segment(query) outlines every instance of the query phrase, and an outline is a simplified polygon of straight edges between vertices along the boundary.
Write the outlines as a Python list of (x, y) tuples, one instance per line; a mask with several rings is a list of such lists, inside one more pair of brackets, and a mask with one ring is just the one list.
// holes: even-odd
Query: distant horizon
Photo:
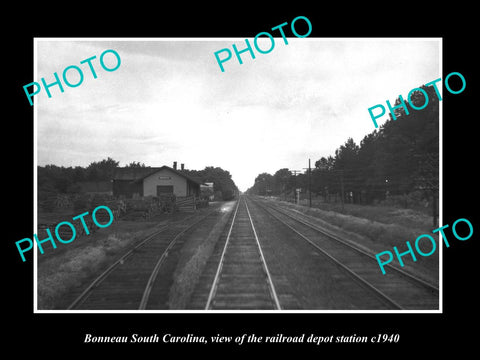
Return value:
[[(84, 63), (85, 78), (81, 86), (60, 92), (57, 86), (51, 87), (52, 99), (41, 93), (35, 97), (35, 164), (40, 166), (83, 167), (110, 157), (124, 166), (134, 161), (153, 167), (184, 163), (186, 169), (201, 170), (209, 166), (219, 167), (229, 172), (238, 188), (243, 191), (253, 186), (255, 177), (264, 172), (272, 174), (282, 168), (301, 171), (308, 167), (308, 158), (313, 163), (322, 157), (334, 156), (335, 151), (351, 137), (357, 144), (375, 129), (367, 109), (388, 99), (393, 102), (400, 94), (405, 97), (411, 89), (441, 77), (441, 38), (325, 38), (288, 38), (289, 45), (282, 45), (281, 38), (276, 38), (275, 50), (266, 56), (260, 54), (253, 60), (245, 55), (244, 65), (229, 66), (224, 73), (220, 72), (214, 54), (218, 49), (245, 44), (245, 39), (208, 38), (204, 39), (61, 39), (35, 38), (36, 57), (35, 82), (43, 78), (53, 83), (53, 72), (60, 74), (69, 65), (80, 66), (80, 61), (101, 53), (107, 49), (114, 49), (121, 57), (121, 66), (114, 72), (102, 72), (98, 64), (97, 79), (92, 79)], [(386, 117), (378, 122), (381, 127)]]

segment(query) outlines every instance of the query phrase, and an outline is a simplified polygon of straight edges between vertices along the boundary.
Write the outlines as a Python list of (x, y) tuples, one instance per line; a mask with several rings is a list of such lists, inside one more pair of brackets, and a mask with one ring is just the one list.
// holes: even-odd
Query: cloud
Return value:
[(44, 94), (38, 95), (38, 164), (53, 163), (60, 165), (85, 165), (109, 156), (124, 164), (137, 160), (153, 167), (178, 161), (193, 169), (210, 165), (222, 167), (230, 172), (241, 189), (245, 190), (260, 172), (274, 172), (282, 167), (303, 168), (310, 156), (312, 161), (331, 154), (351, 136), (357, 141), (374, 129), (366, 109), (387, 99), (392, 101), (412, 88), (439, 77), (439, 41), (411, 39), (289, 39), (289, 44), (284, 46), (282, 38), (277, 38), (273, 52), (251, 59), (248, 53), (243, 54), (244, 63), (240, 65), (234, 56), (225, 65), (226, 72), (221, 73), (213, 53), (234, 43), (240, 45), (245, 39), (223, 39), (199, 41), (181, 41), (174, 39), (166, 41), (71, 41), (67, 39), (60, 41), (43, 40), (38, 42), (38, 76), (52, 77), (54, 71), (60, 73), (66, 67), (94, 55), (98, 56), (106, 49), (115, 49), (121, 56), (122, 64), (115, 72), (107, 72), (99, 68), (97, 79), (90, 78), (86, 71), (84, 82), (76, 88), (65, 88), (64, 94), (55, 89), (51, 99)]

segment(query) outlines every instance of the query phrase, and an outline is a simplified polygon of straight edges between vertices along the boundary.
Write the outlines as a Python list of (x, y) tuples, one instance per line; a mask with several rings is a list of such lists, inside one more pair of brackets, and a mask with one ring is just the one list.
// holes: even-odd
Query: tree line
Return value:
[[(119, 165), (118, 161), (109, 157), (100, 161), (96, 161), (91, 163), (85, 167), (78, 166), (72, 167), (66, 167), (53, 165), (37, 166), (37, 184), (39, 194), (46, 194), (50, 193), (63, 194), (81, 193), (81, 188), (80, 184), (83, 182), (99, 182), (112, 180), (114, 176), (115, 170)], [(219, 167), (209, 166), (202, 170), (182, 170), (185, 174), (201, 182), (214, 182), (214, 191), (219, 191), (225, 196), (232, 193), (238, 189), (229, 172)], [(144, 163), (134, 161), (125, 166), (130, 168), (139, 167), (146, 167)]]
[(214, 182), (214, 193), (221, 194), (221, 198), (225, 200), (230, 200), (234, 198), (236, 193), (237, 193), (238, 189), (229, 172), (219, 167), (208, 166), (201, 170), (184, 170), (185, 173), (191, 177), (197, 179), (203, 183), (210, 182)]
[[(438, 197), (439, 139), (439, 101), (433, 87), (421, 87), (428, 95), (428, 104), (423, 110), (414, 110), (407, 101), (408, 116), (403, 107), (394, 110), (396, 121), (389, 113), (389, 119), (377, 129), (365, 136), (358, 145), (351, 137), (335, 150), (335, 154), (321, 157), (315, 161), (311, 171), (296, 175), (287, 168), (278, 169), (273, 175), (264, 172), (257, 176), (253, 186), (247, 191), (253, 194), (292, 197), (295, 189), (301, 189), (301, 194), (307, 194), (309, 189), (313, 195), (323, 197), (324, 201), (338, 201), (361, 204), (370, 204), (396, 198), (402, 199), (406, 202), (414, 199), (431, 201)], [(410, 101), (418, 108), (425, 103), (424, 95), (418, 90), (411, 97)], [(395, 101), (395, 106), (400, 104), (400, 98)]]

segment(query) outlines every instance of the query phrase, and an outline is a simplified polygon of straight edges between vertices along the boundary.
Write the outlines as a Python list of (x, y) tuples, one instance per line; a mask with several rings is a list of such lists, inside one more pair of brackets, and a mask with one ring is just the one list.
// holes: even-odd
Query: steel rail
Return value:
[(223, 265), (224, 258), (233, 227), (236, 217), (240, 203), (240, 199), (239, 199), (233, 215), (232, 222), (230, 226), (224, 246), (222, 252), (221, 256), (211, 288), (209, 294), (205, 308), (205, 310), (209, 310), (211, 306), (211, 303), (215, 295), (218, 284), (219, 278)]
[(167, 230), (167, 225), (158, 231), (150, 235), (123, 255), (104, 271), (96, 278), (92, 282), (71, 304), (66, 310), (71, 310), (83, 303), (94, 288), (98, 286), (117, 266), (123, 264), (123, 262), (133, 254), (135, 250), (139, 249), (141, 247), (154, 237)]
[[(168, 229), (168, 225), (162, 226), (162, 228), (146, 237), (146, 238), (129, 250), (112, 264), (90, 283), (90, 285), (68, 306), (66, 310), (73, 310), (85, 301), (93, 290), (101, 284), (103, 280), (107, 278), (109, 274), (113, 272), (115, 268), (124, 263), (124, 261), (134, 254), (134, 252), (143, 246), (156, 236), (164, 232)], [(205, 216), (200, 219), (200, 221), (204, 219), (214, 212), (212, 211)], [(187, 220), (191, 219), (191, 216), (186, 219)]]
[(262, 261), (262, 265), (267, 276), (269, 287), (270, 293), (275, 303), (275, 306), (277, 310), (281, 310), (281, 306), (274, 285), (263, 254), (260, 243), (249, 209), (246, 201), (244, 200), (247, 211), (249, 218), (255, 237), (258, 248)]
[[(322, 234), (364, 255), (377, 262), (377, 259), (370, 253), (340, 238), (319, 226), (308, 221), (297, 217), (287, 213), (284, 209), (279, 209), (270, 205), (264, 205), (274, 210), (281, 213), (286, 216), (301, 223)], [(403, 270), (393, 265), (387, 264), (386, 263), (386, 267), (395, 271), (407, 278), (416, 282), (434, 292), (439, 292), (439, 288), (434, 285)]]
[[(240, 205), (241, 199), (239, 199), (233, 217), (222, 252), (220, 259), (211, 288), (209, 294), (205, 308), (205, 310), (211, 309), (213, 299), (215, 298), (225, 258), (226, 253), (230, 239), (233, 227), (237, 218), (238, 209)], [(273, 302), (276, 310), (281, 310), (281, 306), (273, 282), (272, 278), (267, 265), (253, 221), (247, 204), (243, 198), (247, 212), (250, 224), (253, 231), (256, 243), (257, 248), (260, 256), (262, 267), (266, 275), (268, 287), (271, 299)]]
[(405, 309), (394, 300), (370, 283), (366, 280), (361, 277), (345, 265), (340, 261), (328, 253), (314, 242), (306, 236), (301, 233), (274, 214), (265, 207), (260, 206), (273, 217), (286, 226), (306, 241), (312, 246), (335, 264), (340, 267), (350, 275), (354, 279), (371, 290), (376, 293), (376, 295), (396, 309), (403, 310)]
[(204, 220), (214, 212), (212, 211), (206, 215), (184, 229), (173, 238), (156, 263), (148, 280), (139, 306), (139, 310), (145, 310), (150, 296), (151, 291), (154, 285), (156, 279), (158, 275), (160, 269), (168, 255), (168, 254), (171, 249), (176, 243), (179, 238), (188, 231), (199, 223)]

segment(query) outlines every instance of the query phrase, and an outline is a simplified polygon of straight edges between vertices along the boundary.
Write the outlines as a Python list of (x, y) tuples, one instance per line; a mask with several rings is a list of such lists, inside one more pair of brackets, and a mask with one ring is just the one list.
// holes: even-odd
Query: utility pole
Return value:
[(293, 173), (294, 179), (294, 187), (293, 191), (294, 195), (294, 203), (297, 204), (297, 196), (296, 181), (296, 177), (297, 173), (299, 173), (302, 171), (298, 170), (289, 170)]
[(312, 207), (311, 187), (311, 159), (309, 158), (308, 176), (309, 194), (309, 207)]
[(311, 189), (311, 160), (309, 157), (308, 162), (308, 168), (305, 168), (305, 170), (308, 170), (308, 183), (309, 201), (309, 207), (312, 207)]

